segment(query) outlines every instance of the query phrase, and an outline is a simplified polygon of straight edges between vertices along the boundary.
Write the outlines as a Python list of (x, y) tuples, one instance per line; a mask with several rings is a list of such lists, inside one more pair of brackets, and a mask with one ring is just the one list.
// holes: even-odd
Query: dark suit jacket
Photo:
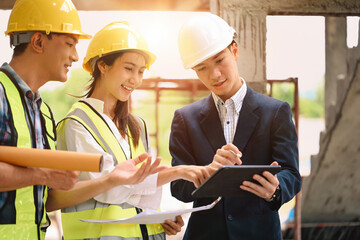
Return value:
[[(278, 202), (270, 203), (249, 192), (246, 197), (237, 198), (225, 197), (212, 209), (191, 214), (184, 239), (195, 240), (212, 240), (240, 239), (253, 240), (281, 239), (281, 231), (278, 210), (282, 204), (290, 200), (301, 190), (301, 179), (298, 169), (298, 158), (297, 135), (295, 127), (292, 120), (290, 107), (287, 103), (259, 94), (248, 87), (240, 113), (233, 142), (243, 154), (242, 159), (243, 165), (269, 165), (276, 160), (282, 167), (282, 171), (277, 174), (281, 190), (281, 198)], [(217, 150), (226, 144), (223, 131), (219, 117), (213, 98), (209, 96), (176, 111), (172, 123), (170, 141), (170, 149), (173, 165), (207, 165), (211, 163)], [(171, 183), (171, 191), (173, 196), (184, 202), (194, 201), (194, 207), (202, 206), (210, 203), (215, 200), (211, 198), (193, 199), (191, 193), (195, 188), (193, 183), (183, 180), (178, 180)]]

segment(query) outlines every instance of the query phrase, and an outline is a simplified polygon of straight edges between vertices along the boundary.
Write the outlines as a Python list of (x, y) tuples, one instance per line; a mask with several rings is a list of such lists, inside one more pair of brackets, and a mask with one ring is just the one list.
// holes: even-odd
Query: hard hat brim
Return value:
[(84, 70), (85, 70), (91, 74), (93, 73), (93, 70), (91, 66), (90, 67), (90, 62), (91, 62), (93, 58), (98, 57), (100, 58), (111, 54), (114, 54), (122, 52), (136, 52), (144, 56), (146, 60), (146, 67), (149, 71), (150, 66), (155, 62), (156, 58), (157, 58), (155, 54), (151, 52), (146, 50), (132, 49), (127, 49), (123, 50), (115, 51), (107, 53), (106, 53), (99, 57), (98, 55), (88, 59), (85, 57), (83, 61), (83, 66)]
[[(185, 64), (183, 65), (185, 69), (191, 69), (197, 65), (210, 58), (214, 56), (219, 53), (225, 49), (230, 45), (233, 40), (233, 34), (229, 34), (226, 39), (222, 42), (215, 48), (214, 48), (209, 51), (207, 49), (206, 53), (207, 52), (206, 54), (202, 54), (202, 56), (200, 57), (188, 64)], [(184, 61), (183, 63), (185, 63)]]
[[(79, 37), (79, 39), (91, 39), (92, 37), (92, 36), (83, 32), (76, 31), (70, 32), (64, 32), (52, 31), (49, 33), (54, 32), (52, 33), (67, 34), (71, 34), (78, 35)], [(30, 30), (26, 29), (20, 30), (22, 29), (15, 31), (5, 31), (5, 35), (9, 35), (16, 34), (18, 32), (27, 32)], [(33, 32), (45, 32), (45, 30), (33, 30), (35, 31), (30, 31)]]

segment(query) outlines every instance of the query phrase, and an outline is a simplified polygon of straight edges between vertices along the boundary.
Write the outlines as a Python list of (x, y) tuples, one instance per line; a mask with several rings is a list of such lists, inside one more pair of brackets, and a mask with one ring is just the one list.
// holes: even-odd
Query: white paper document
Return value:
[(80, 221), (94, 223), (115, 223), (138, 224), (152, 224), (163, 223), (168, 219), (175, 221), (176, 217), (176, 216), (181, 215), (188, 213), (206, 210), (213, 208), (221, 199), (221, 197), (220, 197), (212, 203), (208, 205), (195, 208), (180, 210), (161, 212), (153, 210), (146, 210), (133, 217), (129, 218), (121, 219), (104, 219), (100, 220), (92, 219), (80, 219)]

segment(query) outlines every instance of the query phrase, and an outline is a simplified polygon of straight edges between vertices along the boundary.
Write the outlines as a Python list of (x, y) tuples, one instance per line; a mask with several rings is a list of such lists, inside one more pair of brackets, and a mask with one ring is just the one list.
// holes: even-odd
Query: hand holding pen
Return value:
[(241, 152), (237, 153), (230, 149), (229, 151), (240, 159), (242, 157), (242, 153)]
[(225, 145), (220, 149), (218, 149), (214, 157), (212, 162), (209, 166), (214, 169), (218, 169), (220, 167), (224, 165), (236, 165), (234, 164), (241, 165), (242, 163), (241, 159), (242, 154), (235, 145), (234, 145), (230, 143)]

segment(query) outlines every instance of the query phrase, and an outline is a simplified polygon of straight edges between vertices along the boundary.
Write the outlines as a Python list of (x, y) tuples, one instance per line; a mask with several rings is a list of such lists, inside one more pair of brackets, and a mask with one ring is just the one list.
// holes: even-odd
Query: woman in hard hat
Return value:
[[(104, 236), (114, 239), (165, 239), (164, 229), (167, 234), (174, 234), (180, 230), (183, 223), (181, 217), (177, 217), (177, 222), (168, 221), (164, 224), (148, 224), (144, 225), (130, 224), (101, 224), (82, 222), (77, 219), (90, 219), (129, 218), (141, 212), (143, 208), (157, 209), (160, 203), (161, 195), (161, 185), (180, 178), (192, 181), (197, 186), (209, 176), (210, 169), (206, 167), (190, 166), (184, 166), (172, 168), (164, 168), (158, 173), (150, 175), (141, 183), (134, 185), (123, 185), (122, 181), (116, 180), (116, 171), (122, 171), (118, 164), (125, 163), (127, 159), (137, 158), (145, 158), (152, 159), (149, 155), (150, 150), (146, 125), (144, 121), (129, 112), (128, 100), (133, 90), (141, 85), (144, 71), (149, 68), (156, 58), (154, 54), (149, 51), (145, 39), (126, 22), (115, 22), (106, 26), (96, 34), (89, 45), (83, 65), (84, 69), (92, 74), (92, 80), (85, 99), (74, 104), (69, 113), (58, 125), (58, 148), (73, 151), (100, 153), (104, 155), (104, 167), (101, 173), (82, 172), (79, 183), (72, 191), (64, 192), (52, 192), (63, 196), (64, 203), (58, 202), (48, 208), (52, 210), (62, 207), (62, 219), (64, 239), (98, 239)], [(161, 159), (156, 157), (157, 162)]]

